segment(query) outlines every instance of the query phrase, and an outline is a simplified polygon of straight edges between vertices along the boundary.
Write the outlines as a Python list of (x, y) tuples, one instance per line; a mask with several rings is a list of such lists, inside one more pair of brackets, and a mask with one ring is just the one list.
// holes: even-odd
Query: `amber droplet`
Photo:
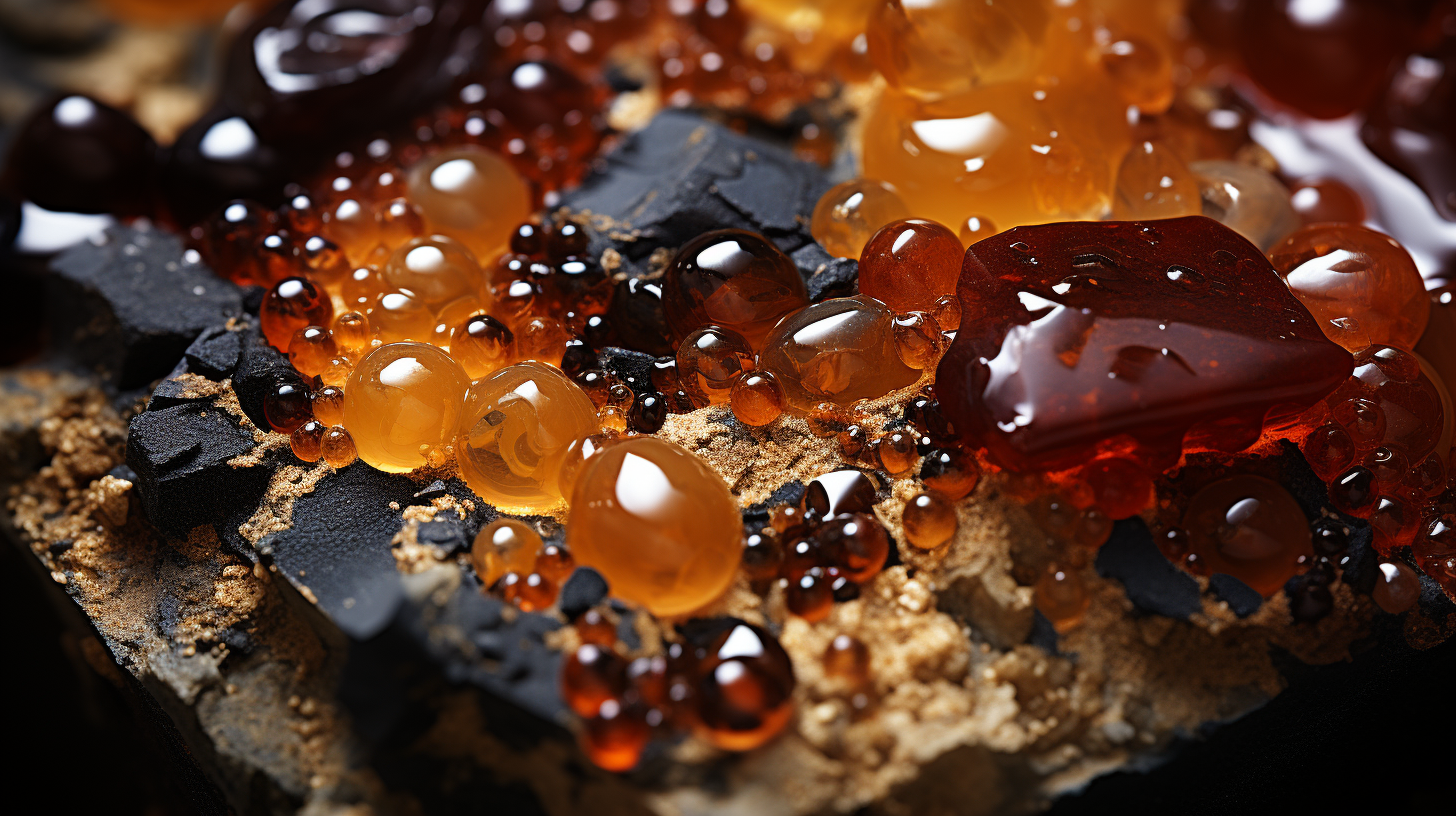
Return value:
[(902, 522), (907, 540), (913, 545), (923, 550), (932, 550), (950, 540), (957, 530), (958, 523), (953, 505), (946, 499), (933, 492), (925, 492), (914, 496), (905, 506), (902, 517)]
[(408, 472), (426, 464), (429, 451), (448, 445), (454, 438), (470, 381), (465, 373), (443, 350), (422, 343), (398, 343), (376, 347), (356, 366), (345, 388), (345, 417), (360, 458), (375, 468), (389, 472)]
[(784, 391), (787, 405), (805, 413), (820, 403), (847, 406), (862, 399), (872, 399), (915, 382), (920, 373), (901, 363), (894, 339), (893, 313), (881, 303), (863, 295), (852, 298), (831, 299), (814, 304), (785, 318), (775, 327), (761, 349), (759, 367), (772, 373)]
[(931, 315), (937, 324), (943, 332), (953, 332), (959, 329), (962, 316), (962, 309), (959, 299), (953, 295), (948, 295), (938, 299), (931, 310)]
[(616, 625), (599, 610), (594, 608), (586, 611), (575, 621), (574, 627), (582, 643), (591, 644), (606, 650), (610, 650), (617, 639), (617, 632)]
[(1359, 224), (1365, 220), (1366, 212), (1362, 199), (1357, 192), (1338, 180), (1321, 178), (1301, 181), (1291, 188), (1291, 204), (1306, 225), (1321, 223), (1336, 223)]
[(578, 439), (569, 444), (563, 456), (558, 478), (558, 484), (563, 496), (568, 498), (573, 494), (578, 477), (587, 463), (613, 441), (613, 437), (602, 434), (593, 434)]
[(327, 385), (314, 392), (312, 399), (313, 416), (326, 426), (340, 425), (343, 421), (345, 400), (342, 388), (331, 385)]
[(955, 234), (938, 222), (916, 219), (906, 219), (886, 225), (871, 238), (860, 257), (859, 274), (860, 293), (877, 299), (896, 312), (929, 311), (940, 297), (955, 293), (966, 249)]
[(429, 309), (436, 310), (449, 303), (478, 293), (483, 281), (481, 270), (475, 257), (460, 242), (444, 236), (414, 237), (397, 248), (384, 267), (382, 276), (386, 284), (392, 288), (409, 292)]
[(742, 567), (746, 575), (752, 580), (759, 581), (768, 580), (777, 576), (784, 561), (784, 553), (777, 536), (772, 533), (772, 527), (745, 537), (743, 546)]
[(1053, 563), (1042, 575), (1034, 587), (1034, 602), (1037, 609), (1045, 615), (1059, 633), (1065, 633), (1080, 624), (1089, 605), (1090, 597), (1080, 576)]
[(1419, 599), (1421, 588), (1419, 578), (1413, 569), (1401, 561), (1386, 561), (1379, 564), (1374, 588), (1371, 593), (1372, 598), (1381, 609), (1390, 614), (1400, 614), (1412, 608)]
[(295, 331), (288, 349), (289, 359), (294, 368), (307, 377), (313, 377), (322, 374), (329, 361), (337, 355), (337, 347), (328, 329), (320, 326), (309, 326)]
[(552, 366), (533, 361), (507, 366), (471, 384), (456, 446), (461, 475), (474, 492), (493, 505), (533, 512), (558, 505), (564, 499), (558, 479), (570, 443), (598, 431), (597, 409), (581, 388)]
[(566, 538), (580, 564), (594, 568), (607, 578), (615, 596), (641, 604), (659, 616), (686, 614), (715, 599), (732, 581), (742, 554), (741, 523), (737, 504), (721, 479), (707, 464), (681, 447), (652, 436), (629, 438), (611, 445), (587, 462), (574, 490)]
[(891, 185), (871, 179), (854, 179), (835, 186), (825, 193), (816, 204), (811, 219), (811, 231), (814, 237), (827, 252), (837, 257), (859, 259), (865, 245), (878, 230), (889, 223), (910, 218), (912, 212)]
[(307, 279), (294, 277), (282, 280), (267, 292), (260, 308), (261, 329), (269, 344), (281, 351), (287, 351), (295, 332), (310, 325), (329, 326), (333, 316), (332, 304), (327, 294)]
[(1190, 534), (1190, 547), (1209, 571), (1229, 574), (1268, 597), (1280, 590), (1286, 581), (1296, 573), (1301, 557), (1312, 557), (1310, 526), (1297, 502), (1282, 486), (1268, 479), (1250, 475), (1237, 475), (1218, 480), (1201, 489), (1189, 502), (1180, 526)]
[(292, 451), (296, 457), (305, 462), (315, 462), (322, 456), (322, 440), (327, 427), (318, 421), (309, 420), (297, 428), (292, 432), (290, 442)]
[(791, 662), (780, 644), (767, 632), (749, 624), (739, 623), (716, 637), (706, 650), (706, 658), (701, 662), (695, 692), (699, 732), (708, 742), (723, 750), (746, 751), (761, 746), (778, 734), (792, 717), (795, 680)]
[(866, 430), (858, 424), (852, 424), (847, 426), (837, 434), (836, 441), (843, 456), (850, 461), (857, 460), (870, 444), (870, 439)]
[(974, 490), (981, 477), (981, 468), (973, 456), (966, 452), (958, 449), (935, 450), (925, 456), (921, 467), (920, 476), (923, 484), (953, 501), (963, 498)]
[(918, 455), (913, 434), (902, 431), (893, 431), (880, 438), (875, 445), (876, 457), (885, 471), (894, 477), (908, 472), (915, 465)]
[(863, 584), (874, 578), (883, 568), (888, 556), (890, 545), (888, 534), (878, 520), (868, 513), (859, 512), (837, 516), (826, 521), (815, 531), (814, 535), (820, 546), (831, 558), (844, 576), (855, 583)]
[(541, 551), (535, 561), (534, 571), (542, 575), (559, 586), (571, 575), (575, 568), (575, 564), (571, 555), (565, 548), (558, 544), (547, 544)]
[(510, 572), (501, 581), (503, 599), (525, 612), (537, 612), (549, 607), (555, 602), (557, 591), (556, 585), (542, 575), (535, 573), (523, 576), (519, 573)]
[(645, 395), (633, 405), (628, 414), (630, 427), (639, 433), (652, 434), (660, 430), (665, 422), (668, 414), (666, 401), (663, 395), (654, 393)]
[(972, 215), (962, 220), (958, 233), (958, 236), (963, 246), (967, 247), (986, 238), (995, 235), (998, 231), (995, 225), (989, 218), (979, 215)]
[(700, 327), (714, 325), (739, 333), (754, 349), (760, 348), (769, 332), (786, 315), (808, 305), (807, 290), (798, 270), (791, 260), (762, 236), (739, 230), (721, 230), (704, 234), (684, 245), (668, 267), (662, 294), (662, 305), (667, 324), (674, 338), (681, 340)]
[(346, 384), (354, 366), (351, 358), (340, 355), (329, 359), (323, 370), (318, 376), (319, 380), (324, 384), (341, 388)]
[(833, 592), (829, 582), (819, 568), (813, 568), (794, 578), (789, 580), (785, 593), (785, 602), (789, 612), (811, 623), (824, 620), (832, 610), (834, 602)]
[(620, 697), (627, 687), (625, 662), (610, 649), (591, 644), (583, 644), (563, 661), (560, 675), (561, 697), (578, 716), (588, 717), (595, 715), (603, 703)]
[(460, 241), (478, 258), (492, 258), (507, 246), (513, 228), (526, 219), (530, 210), (530, 194), (526, 184), (510, 163), (497, 154), (479, 147), (467, 146), (442, 151), (422, 161), (410, 170), (408, 180), (409, 198), (433, 230)]
[(265, 418), (274, 432), (289, 434), (312, 418), (311, 399), (307, 388), (300, 382), (293, 380), (286, 380), (276, 383), (265, 395), (263, 405)]
[(1374, 534), (1374, 545), (1377, 551), (1388, 553), (1412, 545), (1421, 528), (1420, 505), (1416, 496), (1399, 493), (1382, 493), (1375, 501), (1367, 517)]
[(1271, 262), (1329, 338), (1356, 354), (1373, 343), (1413, 350), (1426, 326), (1431, 308), (1424, 281), (1409, 254), (1401, 245), (1388, 236), (1355, 224), (1323, 224), (1302, 228), (1270, 251)]
[(602, 769), (613, 772), (626, 772), (635, 767), (651, 736), (651, 731), (643, 712), (634, 706), (624, 707), (615, 700), (608, 700), (602, 704), (596, 715), (585, 722), (582, 734), (583, 749), (592, 762)]
[(729, 400), (733, 414), (741, 423), (758, 428), (771, 424), (783, 414), (783, 389), (779, 385), (778, 378), (760, 368), (746, 374), (735, 382)]
[(1355, 443), (1348, 432), (1338, 424), (1331, 422), (1323, 425), (1309, 433), (1300, 444), (1301, 451), (1317, 476), (1324, 480), (1330, 480), (1353, 464), (1356, 451)]
[(356, 446), (350, 433), (342, 427), (334, 426), (325, 432), (321, 447), (323, 460), (334, 469), (342, 468), (355, 462), (358, 457)]
[(926, 312), (915, 311), (895, 316), (894, 321), (894, 334), (897, 352), (901, 361), (911, 369), (924, 370), (933, 367), (938, 360), (942, 349), (942, 336), (940, 328), (931, 315)]
[(337, 348), (348, 354), (358, 354), (362, 356), (362, 352), (369, 347), (372, 339), (372, 331), (367, 317), (360, 312), (351, 311), (340, 315), (334, 320), (332, 334)]
[(1170, 218), (1200, 214), (1202, 209), (1198, 180), (1169, 147), (1161, 142), (1145, 141), (1132, 146), (1124, 156), (1118, 171), (1112, 217), (1119, 220), (1136, 220)]
[(1175, 89), (1172, 62), (1164, 51), (1153, 44), (1135, 37), (1130, 37), (1110, 43), (1102, 50), (1102, 65), (1125, 104), (1136, 107), (1143, 113), (1157, 114), (1166, 111), (1172, 103)]
[(479, 530), (473, 542), (471, 554), (472, 563), (484, 587), (491, 587), (508, 572), (527, 574), (531, 571), (541, 547), (541, 539), (534, 529), (520, 520), (502, 517)]
[(869, 681), (870, 655), (868, 647), (859, 639), (847, 634), (841, 634), (834, 637), (826, 648), (823, 657), (824, 670), (829, 676), (837, 677), (857, 685)]
[(462, 366), (472, 379), (478, 379), (505, 365), (514, 354), (514, 334), (504, 324), (487, 314), (475, 314), (468, 319), (451, 334), (450, 353)]
[(714, 326), (708, 326), (693, 331), (684, 339), (677, 352), (676, 367), (683, 386), (711, 404), (720, 404), (729, 401), (733, 388), (746, 372), (752, 369), (754, 355), (746, 340), (732, 331)]
[(399, 197), (386, 202), (380, 207), (378, 215), (379, 236), (382, 246), (391, 251), (411, 239), (425, 232), (425, 223), (420, 209), (405, 198)]

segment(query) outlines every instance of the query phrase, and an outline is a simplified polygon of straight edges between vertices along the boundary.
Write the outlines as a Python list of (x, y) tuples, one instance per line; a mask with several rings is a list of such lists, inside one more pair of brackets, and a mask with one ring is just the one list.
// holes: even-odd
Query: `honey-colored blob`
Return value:
[(733, 387), (753, 365), (754, 355), (747, 341), (734, 332), (714, 326), (708, 326), (690, 333), (679, 347), (676, 358), (677, 369), (683, 388), (710, 404), (728, 403)]
[(1292, 185), (1290, 199), (1292, 206), (1306, 225), (1318, 223), (1338, 223), (1359, 224), (1365, 220), (1366, 214), (1364, 203), (1358, 192), (1339, 180), (1326, 178), (1304, 179)]
[(824, 670), (829, 676), (837, 677), (855, 684), (865, 683), (869, 680), (870, 656), (868, 647), (859, 639), (847, 634), (840, 634), (835, 637), (826, 648), (823, 657)]
[(451, 334), (450, 353), (462, 366), (472, 379), (478, 379), (507, 364), (514, 355), (514, 333), (497, 319), (485, 314), (476, 314), (469, 318)]
[(609, 647), (605, 648), (589, 644), (583, 644), (564, 658), (560, 674), (560, 686), (561, 698), (578, 716), (589, 717), (596, 715), (603, 704), (621, 697), (626, 690), (627, 681), (624, 661)]
[(326, 385), (342, 388), (347, 382), (353, 371), (353, 363), (351, 358), (341, 355), (329, 359), (317, 377)]
[(462, 477), (475, 493), (494, 506), (527, 512), (549, 509), (563, 501), (559, 480), (562, 463), (572, 442), (598, 431), (597, 411), (588, 396), (558, 369), (540, 362), (529, 361), (508, 366), (488, 375), (472, 384), (455, 449)]
[(555, 602), (558, 587), (544, 576), (534, 572), (527, 574), (510, 572), (502, 579), (501, 586), (502, 598), (524, 612), (537, 612), (545, 609)]
[(1155, 45), (1136, 37), (1131, 37), (1113, 42), (1104, 48), (1101, 55), (1102, 65), (1124, 102), (1144, 113), (1158, 114), (1167, 110), (1174, 98), (1173, 65), (1167, 54)]
[(1290, 193), (1279, 180), (1266, 171), (1250, 165), (1224, 160), (1203, 160), (1190, 163), (1187, 167), (1199, 178), (1202, 201), (1202, 214), (1215, 219), (1239, 233), (1266, 252), (1301, 226), (1301, 221), (1290, 202)]
[(730, 397), (730, 405), (735, 417), (741, 422), (752, 427), (760, 427), (772, 424), (783, 412), (786, 403), (783, 391), (775, 376), (766, 371), (756, 370), (747, 373), (734, 384)]
[(814, 237), (829, 254), (839, 257), (858, 259), (866, 243), (882, 227), (892, 222), (911, 218), (910, 209), (891, 185), (876, 180), (860, 178), (841, 183), (827, 191), (817, 202), (811, 218), (811, 231)]
[(293, 277), (281, 281), (270, 289), (264, 298), (260, 308), (260, 326), (264, 336), (274, 348), (286, 352), (296, 331), (312, 325), (319, 326), (329, 326), (333, 316), (332, 304), (327, 294), (318, 286), (304, 278)]
[(1294, 498), (1275, 481), (1252, 475), (1237, 475), (1220, 479), (1199, 490), (1191, 499), (1185, 511), (1181, 527), (1189, 532), (1191, 549), (1210, 572), (1225, 573), (1239, 579), (1266, 597), (1273, 596), (1297, 571), (1301, 556), (1310, 557), (1313, 553), (1308, 521)]
[(1054, 564), (1048, 567), (1034, 587), (1033, 599), (1036, 607), (1052, 624), (1059, 634), (1069, 631), (1082, 622), (1090, 602), (1090, 596), (1081, 577), (1067, 568)]
[(345, 402), (344, 393), (341, 387), (331, 385), (327, 385), (313, 393), (312, 400), (314, 417), (325, 426), (341, 425), (344, 420), (344, 408)]
[(328, 213), (323, 229), (325, 236), (341, 248), (351, 263), (356, 266), (360, 265), (380, 242), (380, 231), (377, 213), (368, 201), (350, 198), (337, 202)]
[(917, 381), (918, 373), (901, 362), (895, 345), (893, 316), (889, 309), (872, 298), (862, 296), (821, 301), (786, 317), (766, 339), (759, 360), (760, 367), (772, 373), (783, 390), (787, 404), (804, 413), (823, 401), (844, 407), (863, 399), (873, 399)]
[(575, 568), (574, 558), (565, 548), (558, 544), (548, 544), (542, 548), (535, 561), (534, 571), (559, 586), (571, 575)]
[(943, 332), (955, 332), (960, 328), (962, 309), (959, 298), (954, 295), (947, 295), (937, 300), (931, 310), (931, 315), (937, 324)]
[(530, 215), (530, 193), (524, 181), (511, 164), (495, 153), (473, 145), (446, 149), (426, 158), (410, 169), (408, 177), (408, 199), (417, 207), (430, 229), (460, 241), (479, 258), (492, 258), (505, 248), (512, 230)]
[(389, 253), (401, 245), (425, 232), (425, 221), (418, 207), (405, 198), (399, 197), (386, 202), (380, 208), (377, 215), (380, 245), (373, 251)]
[(858, 278), (860, 294), (878, 299), (896, 312), (931, 309), (940, 297), (955, 294), (965, 254), (965, 248), (955, 234), (939, 223), (917, 219), (892, 222), (879, 230), (865, 246), (859, 260)]
[(971, 493), (979, 482), (982, 474), (981, 468), (974, 456), (958, 448), (934, 451), (926, 455), (921, 467), (920, 476), (926, 487), (935, 490), (953, 501), (963, 498)]
[(423, 301), (408, 290), (387, 289), (375, 295), (371, 302), (368, 318), (377, 338), (384, 343), (411, 341), (427, 343), (434, 337), (435, 321), (433, 311)]
[(932, 550), (942, 545), (954, 535), (958, 526), (954, 506), (945, 498), (933, 492), (919, 493), (906, 503), (902, 516), (902, 525), (908, 542), (919, 549)]
[(372, 329), (366, 316), (362, 312), (350, 311), (337, 316), (333, 323), (332, 334), (337, 348), (348, 354), (360, 354), (371, 345)]
[(559, 367), (568, 343), (572, 339), (572, 335), (560, 321), (547, 317), (533, 317), (520, 325), (515, 335), (515, 357), (520, 360), (531, 360)]
[(679, 342), (701, 326), (716, 325), (738, 333), (756, 349), (761, 347), (765, 337), (783, 317), (808, 304), (807, 290), (797, 267), (784, 253), (762, 236), (741, 230), (719, 230), (702, 235), (682, 246), (667, 269), (662, 294), (662, 311), (673, 339)]
[(913, 434), (903, 431), (892, 431), (877, 441), (875, 447), (876, 456), (885, 472), (895, 476), (907, 473), (916, 463), (918, 455)]
[(457, 299), (434, 309), (434, 327), (430, 341), (432, 345), (449, 349), (456, 330), (470, 318), (486, 312), (485, 303), (478, 292)]
[(617, 434), (626, 433), (630, 425), (630, 408), (625, 410), (616, 406), (604, 405), (598, 411), (598, 419), (602, 431)]
[(292, 451), (296, 457), (305, 462), (314, 463), (322, 456), (322, 442), (326, 429), (326, 425), (316, 420), (309, 420), (292, 431), (290, 438), (290, 444)]
[(474, 256), (459, 242), (443, 236), (413, 238), (396, 249), (383, 269), (383, 277), (386, 284), (395, 289), (409, 292), (429, 309), (437, 309), (453, 301), (476, 295), (483, 283), (481, 269)]
[(592, 434), (572, 441), (566, 448), (558, 473), (558, 484), (563, 496), (570, 497), (574, 491), (577, 480), (589, 461), (615, 440), (613, 437), (601, 434)]
[(442, 350), (423, 343), (392, 343), (375, 348), (358, 363), (345, 388), (345, 422), (360, 458), (377, 469), (392, 472), (407, 472), (425, 465), (430, 452), (453, 441), (470, 382), (462, 368)]
[(1118, 171), (1113, 206), (1113, 218), (1117, 220), (1149, 220), (1201, 214), (1202, 204), (1199, 181), (1165, 143), (1154, 141), (1143, 141), (1132, 146), (1124, 156)]
[(894, 334), (897, 352), (900, 359), (906, 366), (918, 370), (923, 370), (933, 367), (939, 359), (942, 348), (942, 334), (939, 327), (929, 313), (921, 311), (914, 311), (899, 315), (894, 318)]
[(706, 650), (707, 656), (698, 667), (698, 681), (694, 690), (699, 735), (718, 748), (733, 751), (748, 751), (765, 744), (786, 726), (793, 714), (793, 690), (796, 682), (791, 661), (781, 646), (771, 635), (755, 626), (741, 623), (717, 636)]
[(1421, 276), (1408, 252), (1392, 238), (1362, 226), (1346, 224), (1323, 224), (1302, 228), (1270, 250), (1271, 262), (1296, 296), (1316, 319), (1327, 337), (1354, 353), (1374, 343), (1413, 350), (1426, 328), (1431, 305)]
[(865, 30), (866, 22), (873, 8), (884, 0), (739, 0), (738, 6), (758, 17), (770, 21), (780, 28), (794, 33), (800, 40), (827, 40), (829, 45), (848, 43)]
[(321, 445), (322, 458), (327, 464), (336, 469), (344, 467), (355, 462), (358, 458), (357, 448), (350, 433), (344, 427), (334, 426), (325, 432)]
[(471, 552), (471, 560), (483, 587), (489, 588), (510, 572), (529, 574), (542, 547), (542, 540), (535, 530), (521, 520), (501, 517), (482, 528), (473, 541)]
[(989, 218), (979, 215), (971, 215), (961, 220), (958, 232), (958, 236), (963, 246), (967, 247), (981, 240), (995, 235), (998, 231), (994, 223)]
[(388, 258), (387, 254), (379, 260), (379, 266), (363, 265), (356, 267), (339, 285), (338, 295), (346, 309), (365, 314), (371, 309), (374, 296), (381, 290), (386, 288), (379, 270)]
[(870, 60), (894, 89), (929, 100), (965, 93), (982, 86), (1022, 77), (1035, 65), (1039, 46), (1049, 20), (1047, 0), (991, 0), (969, 3), (958, 0), (918, 0), (908, 3), (892, 0), (880, 4), (871, 17), (867, 29)]
[(641, 604), (658, 616), (671, 616), (689, 613), (716, 599), (733, 582), (742, 552), (739, 508), (720, 476), (692, 453), (668, 441), (643, 435), (613, 443), (589, 461), (574, 487), (566, 539), (580, 564), (594, 568), (605, 576), (615, 596)]
[(607, 700), (599, 709), (597, 715), (587, 720), (582, 731), (581, 742), (584, 751), (594, 764), (603, 769), (612, 772), (624, 772), (632, 770), (637, 764), (651, 736), (651, 730), (644, 717), (644, 712), (637, 707), (625, 707), (615, 700)]
[(1371, 597), (1382, 610), (1390, 614), (1400, 614), (1412, 608), (1419, 599), (1421, 588), (1419, 577), (1411, 567), (1400, 561), (1386, 561), (1378, 564), (1375, 585), (1371, 592)]
[(317, 376), (322, 373), (331, 359), (337, 355), (337, 347), (328, 329), (318, 326), (309, 326), (297, 330), (289, 344), (288, 351), (289, 360), (295, 369), (307, 377)]

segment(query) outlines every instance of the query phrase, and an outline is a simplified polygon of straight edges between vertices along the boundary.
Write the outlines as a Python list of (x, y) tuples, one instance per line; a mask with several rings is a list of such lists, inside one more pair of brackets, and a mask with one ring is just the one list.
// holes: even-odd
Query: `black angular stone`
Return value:
[(811, 243), (794, 252), (791, 257), (805, 278), (810, 299), (816, 302), (830, 298), (851, 296), (857, 292), (858, 263), (854, 260), (832, 256), (817, 243)]
[(198, 403), (211, 403), (211, 397), (200, 394), (194, 387), (179, 380), (181, 376), (191, 371), (185, 359), (180, 361), (170, 374), (156, 386), (147, 402), (146, 411), (157, 411), (185, 404)]
[(440, 518), (419, 525), (416, 532), (416, 539), (420, 544), (431, 548), (437, 558), (443, 560), (469, 549), (470, 543), (464, 523), (457, 519), (449, 518)]
[(1116, 522), (1111, 536), (1099, 551), (1095, 563), (1096, 572), (1103, 577), (1115, 579), (1121, 582), (1130, 601), (1143, 611), (1184, 620), (1201, 609), (1199, 585), (1193, 578), (1170, 563), (1157, 548), (1145, 523), (1138, 517)]
[(238, 396), (243, 411), (256, 426), (263, 429), (269, 428), (263, 409), (265, 394), (280, 381), (297, 379), (299, 376), (285, 356), (267, 344), (256, 327), (251, 326), (240, 335), (241, 350), (238, 364), (233, 375), (233, 387)]
[(231, 375), (237, 367), (242, 349), (242, 333), (222, 326), (216, 326), (206, 330), (194, 340), (185, 353), (186, 362), (191, 371), (214, 380), (222, 380)]
[(600, 603), (608, 596), (609, 588), (606, 579), (595, 570), (589, 567), (578, 567), (568, 578), (561, 588), (558, 599), (558, 606), (563, 615), (573, 621), (588, 610)]
[(423, 500), (428, 502), (436, 498), (442, 497), (449, 494), (449, 486), (444, 480), (435, 480), (423, 489), (414, 494), (414, 498)]
[(165, 375), (204, 330), (220, 325), (243, 312), (238, 287), (217, 277), (191, 253), (185, 253), (178, 236), (145, 226), (109, 228), (100, 242), (84, 242), (61, 253), (51, 262), (51, 326), (56, 349), (80, 364), (94, 368), (119, 388), (131, 388)]
[(600, 366), (618, 381), (628, 385), (638, 398), (657, 392), (652, 379), (653, 362), (657, 359), (652, 354), (615, 347), (607, 347), (599, 351)]
[(1263, 598), (1257, 591), (1235, 577), (1221, 573), (1215, 573), (1209, 577), (1210, 588), (1216, 597), (1228, 604), (1229, 608), (1239, 618), (1247, 617), (1257, 611), (1262, 604)]
[(127, 465), (136, 472), (135, 482), (142, 510), (153, 525), (164, 532), (179, 535), (198, 525), (209, 523), (231, 512), (256, 506), (269, 480), (269, 467), (233, 467), (229, 461), (254, 449), (254, 437), (226, 412), (208, 405), (185, 404), (139, 414), (131, 420), (127, 442)]
[(820, 167), (797, 159), (781, 147), (747, 136), (684, 111), (667, 111), (658, 115), (646, 128), (626, 138), (606, 159), (605, 167), (562, 200), (566, 208), (612, 217), (622, 231), (633, 230), (637, 240), (618, 240), (618, 248), (625, 257), (638, 262), (660, 247), (674, 248), (704, 232), (730, 227), (763, 233), (788, 252), (812, 242), (805, 225), (819, 196), (830, 186)]

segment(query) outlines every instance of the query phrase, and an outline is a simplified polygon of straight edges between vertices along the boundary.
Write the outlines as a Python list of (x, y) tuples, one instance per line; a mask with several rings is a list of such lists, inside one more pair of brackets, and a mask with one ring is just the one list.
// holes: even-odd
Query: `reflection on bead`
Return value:
[(835, 186), (825, 193), (816, 204), (811, 220), (811, 231), (814, 237), (827, 252), (837, 257), (859, 259), (865, 245), (880, 228), (892, 222), (907, 219), (911, 216), (910, 210), (891, 185), (870, 179), (854, 179)]
[(683, 386), (710, 404), (720, 404), (729, 401), (734, 386), (753, 365), (753, 352), (746, 340), (732, 331), (714, 326), (708, 326), (693, 331), (684, 339), (677, 352), (676, 367)]
[(956, 531), (958, 524), (954, 507), (948, 500), (931, 491), (914, 496), (904, 507), (902, 522), (906, 537), (909, 543), (923, 550), (932, 550), (949, 541)]
[(290, 440), (291, 449), (295, 456), (305, 462), (315, 462), (322, 456), (322, 441), (327, 427), (318, 421), (310, 420), (293, 430)]
[(355, 444), (350, 433), (341, 426), (334, 426), (325, 432), (321, 445), (322, 457), (327, 464), (336, 469), (345, 467), (357, 460), (358, 456)]

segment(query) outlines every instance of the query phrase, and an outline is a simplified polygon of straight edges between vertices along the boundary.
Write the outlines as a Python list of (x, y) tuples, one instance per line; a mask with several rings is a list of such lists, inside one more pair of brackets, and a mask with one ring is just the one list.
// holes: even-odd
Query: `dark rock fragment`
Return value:
[(1247, 617), (1257, 611), (1262, 604), (1263, 598), (1257, 591), (1235, 577), (1221, 573), (1215, 573), (1209, 577), (1210, 588), (1216, 597), (1228, 604), (1229, 608), (1239, 618)]
[(83, 242), (63, 252), (51, 262), (51, 325), (56, 348), (76, 362), (95, 369), (119, 388), (133, 387), (165, 375), (203, 330), (220, 325), (243, 312), (238, 287), (217, 277), (192, 253), (185, 253), (179, 237), (147, 226), (111, 227), (99, 242)]
[(156, 386), (146, 404), (146, 410), (155, 411), (191, 403), (211, 403), (211, 397), (199, 393), (195, 388), (179, 379), (183, 375), (190, 373), (190, 369), (186, 360), (180, 361), (170, 374)]
[(212, 522), (230, 512), (256, 507), (271, 474), (267, 467), (234, 467), (228, 461), (254, 450), (254, 436), (223, 410), (197, 404), (183, 404), (139, 414), (131, 421), (127, 442), (127, 463), (136, 473), (135, 485), (144, 514), (160, 531), (180, 535), (196, 526)]
[(1040, 610), (1033, 610), (1033, 618), (1029, 636), (1027, 642), (1044, 650), (1053, 655), (1059, 654), (1058, 647), (1059, 641), (1057, 632), (1051, 621), (1042, 614)]
[(185, 359), (190, 370), (212, 380), (221, 380), (230, 376), (237, 367), (242, 349), (242, 333), (218, 326), (207, 329), (190, 345), (185, 353)]
[(568, 578), (561, 588), (558, 599), (558, 606), (563, 615), (573, 621), (592, 607), (600, 603), (608, 596), (609, 588), (606, 579), (595, 570), (589, 567), (578, 567)]
[(256, 327), (251, 326), (240, 334), (241, 349), (239, 361), (233, 376), (233, 386), (243, 411), (256, 426), (263, 429), (269, 428), (263, 408), (264, 399), (267, 393), (280, 382), (298, 380), (299, 376), (285, 356), (267, 344)]
[(1111, 536), (1099, 551), (1095, 563), (1096, 572), (1103, 577), (1115, 579), (1121, 582), (1130, 601), (1143, 611), (1184, 620), (1201, 609), (1199, 585), (1193, 578), (1170, 563), (1157, 548), (1145, 523), (1137, 517), (1116, 522)]
[(457, 519), (449, 518), (439, 518), (434, 520), (420, 524), (416, 531), (416, 539), (419, 544), (430, 547), (436, 558), (443, 560), (469, 549), (470, 543), (464, 523)]
[(600, 366), (618, 381), (628, 385), (633, 391), (637, 398), (656, 393), (652, 378), (653, 364), (657, 358), (652, 355), (644, 352), (614, 347), (608, 347), (599, 351)]
[(791, 257), (805, 278), (810, 299), (815, 302), (831, 298), (851, 296), (857, 292), (858, 276), (858, 265), (856, 260), (832, 256), (817, 243), (811, 243), (794, 252)]

